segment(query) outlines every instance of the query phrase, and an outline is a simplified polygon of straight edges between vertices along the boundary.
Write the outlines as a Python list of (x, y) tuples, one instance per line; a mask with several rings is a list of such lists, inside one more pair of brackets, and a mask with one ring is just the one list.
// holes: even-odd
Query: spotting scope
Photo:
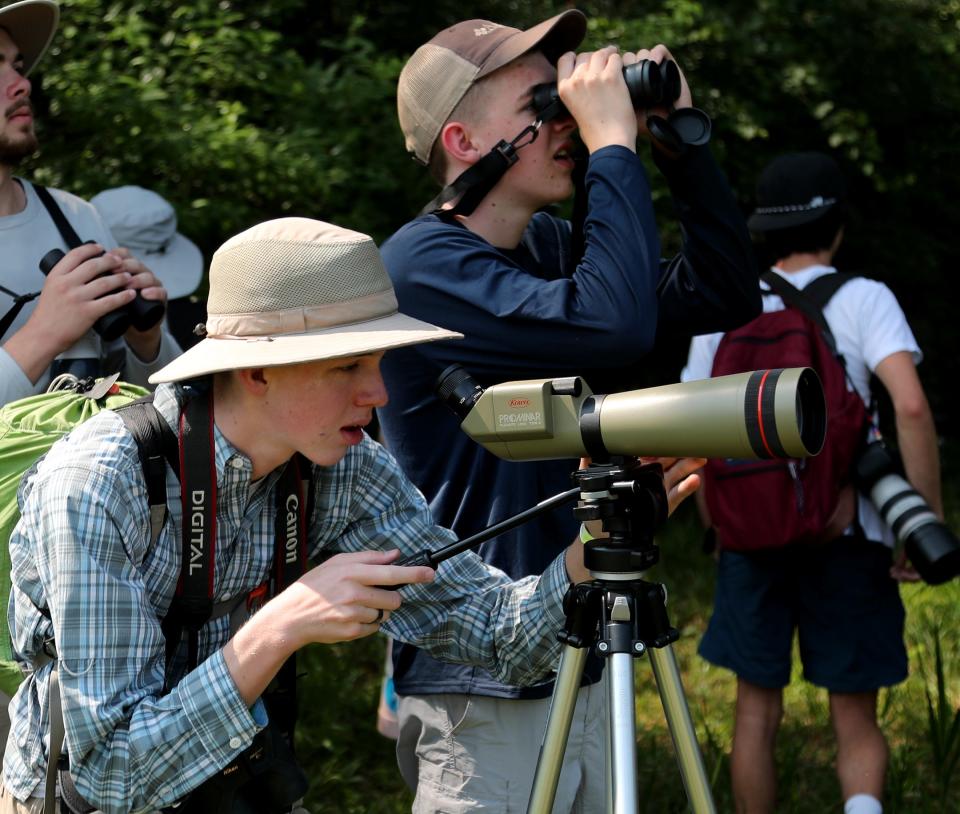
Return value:
[(443, 371), (436, 384), (437, 395), (461, 418), (461, 429), (495, 456), (514, 461), (591, 457), (596, 463), (614, 456), (770, 458), (798, 458), (818, 454), (823, 444), (826, 428), (826, 407), (820, 379), (812, 368), (770, 369), (604, 395), (594, 395), (582, 377), (512, 381), (483, 388), (458, 364)]

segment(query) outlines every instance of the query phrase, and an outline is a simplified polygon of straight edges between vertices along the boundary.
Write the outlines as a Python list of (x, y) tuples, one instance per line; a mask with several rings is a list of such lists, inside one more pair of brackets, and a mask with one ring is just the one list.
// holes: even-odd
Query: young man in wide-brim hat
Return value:
[[(272, 597), (238, 631), (227, 616), (211, 618), (201, 628), (195, 669), (175, 660), (165, 671), (165, 636), (160, 623), (178, 589), (182, 529), (194, 530), (194, 514), (185, 522), (177, 474), (166, 467), (168, 517), (153, 544), (145, 481), (135, 441), (116, 412), (101, 412), (56, 445), (22, 487), (22, 519), (10, 539), (14, 589), (12, 636), (20, 657), (41, 667), (26, 678), (11, 705), (12, 730), (5, 761), (0, 811), (41, 811), (50, 734), (47, 711), (51, 666), (41, 654), (56, 653), (70, 772), (78, 794), (103, 811), (155, 810), (176, 802), (232, 761), (267, 723), (258, 699), (290, 654), (309, 642), (340, 642), (384, 630), (444, 658), (483, 665), (505, 680), (526, 684), (540, 679), (555, 666), (562, 595), (570, 581), (588, 578), (575, 545), (537, 576), (513, 582), (469, 552), (446, 561), (438, 568), (396, 566), (398, 556), (443, 548), (454, 536), (434, 524), (424, 500), (385, 451), (362, 431), (387, 398), (378, 363), (389, 348), (455, 338), (458, 334), (401, 314), (377, 250), (370, 237), (315, 220), (288, 218), (260, 224), (227, 241), (212, 257), (206, 338), (156, 374), (155, 407), (174, 432), (185, 414), (207, 398), (209, 423), (192, 423), (189, 433), (208, 432), (211, 465), (215, 472), (216, 529), (211, 601), (216, 604), (250, 595), (269, 578), (277, 531), (278, 500), (274, 487), (295, 454), (306, 456), (311, 487), (305, 524), (308, 555), (324, 562)], [(675, 499), (690, 490), (689, 482), (674, 491)]]

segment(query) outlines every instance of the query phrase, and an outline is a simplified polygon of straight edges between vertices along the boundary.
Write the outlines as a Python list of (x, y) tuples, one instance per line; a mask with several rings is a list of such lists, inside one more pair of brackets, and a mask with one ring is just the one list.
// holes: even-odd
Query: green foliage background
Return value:
[[(265, 218), (295, 214), (331, 220), (384, 239), (435, 193), (425, 173), (405, 155), (395, 113), (394, 83), (406, 56), (443, 26), (475, 15), (524, 27), (561, 10), (570, 4), (515, 0), (408, 2), (268, 0), (126, 0), (65, 0), (61, 29), (36, 81), (43, 151), (25, 171), (42, 180), (88, 196), (117, 183), (135, 183), (156, 189), (177, 205), (183, 230), (209, 254), (229, 235)], [(849, 177), (855, 205), (839, 264), (888, 281), (904, 306), (929, 359), (922, 369), (942, 432), (952, 433), (947, 389), (960, 373), (960, 355), (953, 353), (952, 302), (945, 293), (957, 264), (957, 203), (960, 70), (957, 0), (745, 0), (600, 1), (579, 4), (591, 19), (587, 46), (616, 42), (629, 49), (666, 42), (688, 74), (696, 102), (715, 118), (713, 147), (747, 211), (758, 169), (776, 152), (788, 149), (826, 149), (837, 155)], [(677, 245), (665, 192), (653, 172), (667, 246)], [(679, 347), (658, 361), (663, 375), (674, 375), (685, 351)]]
[[(113, 185), (134, 183), (155, 189), (177, 205), (182, 229), (209, 254), (229, 235), (267, 218), (293, 214), (330, 220), (384, 239), (435, 194), (425, 172), (406, 157), (395, 115), (395, 80), (406, 57), (437, 30), (462, 18), (483, 17), (525, 27), (568, 6), (536, 0), (401, 2), (394, 0), (191, 0), (64, 0), (62, 28), (34, 80), (41, 130), (42, 153), (22, 168), (24, 175), (88, 196)], [(897, 294), (927, 355), (921, 371), (946, 440), (945, 475), (956, 484), (951, 386), (960, 376), (951, 276), (958, 269), (960, 92), (960, 0), (650, 0), (622, 2), (600, 0), (578, 4), (591, 18), (587, 47), (616, 42), (627, 49), (667, 42), (688, 76), (696, 102), (714, 117), (713, 146), (746, 212), (750, 209), (755, 176), (769, 157), (788, 149), (828, 149), (842, 162), (855, 204), (838, 265), (885, 280)], [(381, 665), (377, 640), (349, 646), (309, 649), (302, 754), (312, 772), (311, 808), (326, 811), (403, 811), (409, 806), (392, 764), (390, 743), (371, 733)], [(679, 656), (721, 803), (730, 802), (721, 765), (728, 745), (731, 684), (693, 657), (693, 646), (710, 605), (710, 569), (697, 559), (693, 528), (675, 545), (686, 570), (671, 570), (672, 595), (692, 597), (673, 620), (685, 629)], [(923, 676), (893, 693), (894, 749), (889, 787), (892, 811), (957, 810), (938, 800), (931, 768), (923, 749), (924, 688), (931, 684)], [(800, 687), (787, 705), (800, 710), (781, 751), (794, 796), (790, 811), (820, 811), (835, 805), (829, 741), (810, 740), (810, 726), (827, 727), (822, 711)], [(677, 787), (652, 788), (675, 780), (668, 740), (654, 701), (647, 698), (643, 757), (651, 811), (683, 810)], [(911, 615), (920, 625), (927, 615), (956, 631), (957, 591), (952, 587), (907, 592)], [(666, 193), (651, 165), (666, 246), (678, 246)], [(913, 661), (930, 664), (927, 626), (908, 631)], [(657, 360), (658, 374), (674, 376), (686, 349), (678, 347)], [(948, 638), (951, 690), (956, 698), (956, 634)]]

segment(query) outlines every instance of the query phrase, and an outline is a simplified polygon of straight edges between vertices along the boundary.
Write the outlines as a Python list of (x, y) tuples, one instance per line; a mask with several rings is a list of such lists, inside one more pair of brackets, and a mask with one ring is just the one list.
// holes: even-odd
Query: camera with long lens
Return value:
[(514, 461), (591, 457), (595, 461), (609, 460), (610, 456), (794, 458), (816, 455), (822, 447), (826, 429), (826, 408), (821, 381), (811, 368), (760, 370), (703, 380), (603, 395), (594, 395), (581, 377), (506, 382), (484, 388), (457, 364), (442, 372), (436, 387), (438, 397), (460, 417), (462, 430), (495, 456)]
[[(142, 332), (154, 326), (163, 318), (165, 307), (162, 302), (146, 300), (138, 290), (134, 300), (102, 316), (94, 323), (93, 328), (104, 341), (111, 341), (120, 337), (132, 326)], [(46, 276), (64, 256), (64, 252), (59, 247), (46, 253), (39, 262), (40, 269)], [(110, 276), (112, 272), (104, 271), (98, 277)], [(101, 251), (95, 258), (105, 254)], [(94, 241), (85, 241), (85, 244), (90, 244)]]
[(856, 464), (855, 476), (857, 485), (869, 498), (904, 548), (910, 561), (925, 582), (935, 585), (946, 582), (960, 574), (960, 540), (940, 521), (921, 495), (914, 490), (903, 476), (899, 457), (880, 440), (868, 444)]
[[(647, 59), (623, 67), (623, 75), (634, 108), (639, 110), (654, 107), (670, 107), (679, 97), (681, 90), (680, 70), (672, 60), (664, 60), (660, 63)], [(559, 97), (556, 83), (544, 83), (534, 87), (532, 94), (532, 103), (540, 118), (545, 121), (570, 114)]]

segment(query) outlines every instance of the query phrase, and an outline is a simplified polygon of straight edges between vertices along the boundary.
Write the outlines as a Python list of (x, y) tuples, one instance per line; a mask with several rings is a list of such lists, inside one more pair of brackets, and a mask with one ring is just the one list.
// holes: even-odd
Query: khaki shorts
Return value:
[[(506, 814), (526, 811), (551, 699), (517, 700), (450, 694), (399, 697), (399, 736), (397, 744), (398, 764), (407, 783), (415, 792), (412, 814), (465, 814), (480, 809)], [(605, 811), (606, 796), (604, 751), (605, 733), (604, 690), (602, 682), (580, 689), (557, 789), (553, 814)]]
[(43, 798), (32, 797), (25, 803), (21, 802), (10, 793), (6, 789), (1, 780), (0, 782), (0, 814), (42, 814), (43, 810), (44, 802)]

